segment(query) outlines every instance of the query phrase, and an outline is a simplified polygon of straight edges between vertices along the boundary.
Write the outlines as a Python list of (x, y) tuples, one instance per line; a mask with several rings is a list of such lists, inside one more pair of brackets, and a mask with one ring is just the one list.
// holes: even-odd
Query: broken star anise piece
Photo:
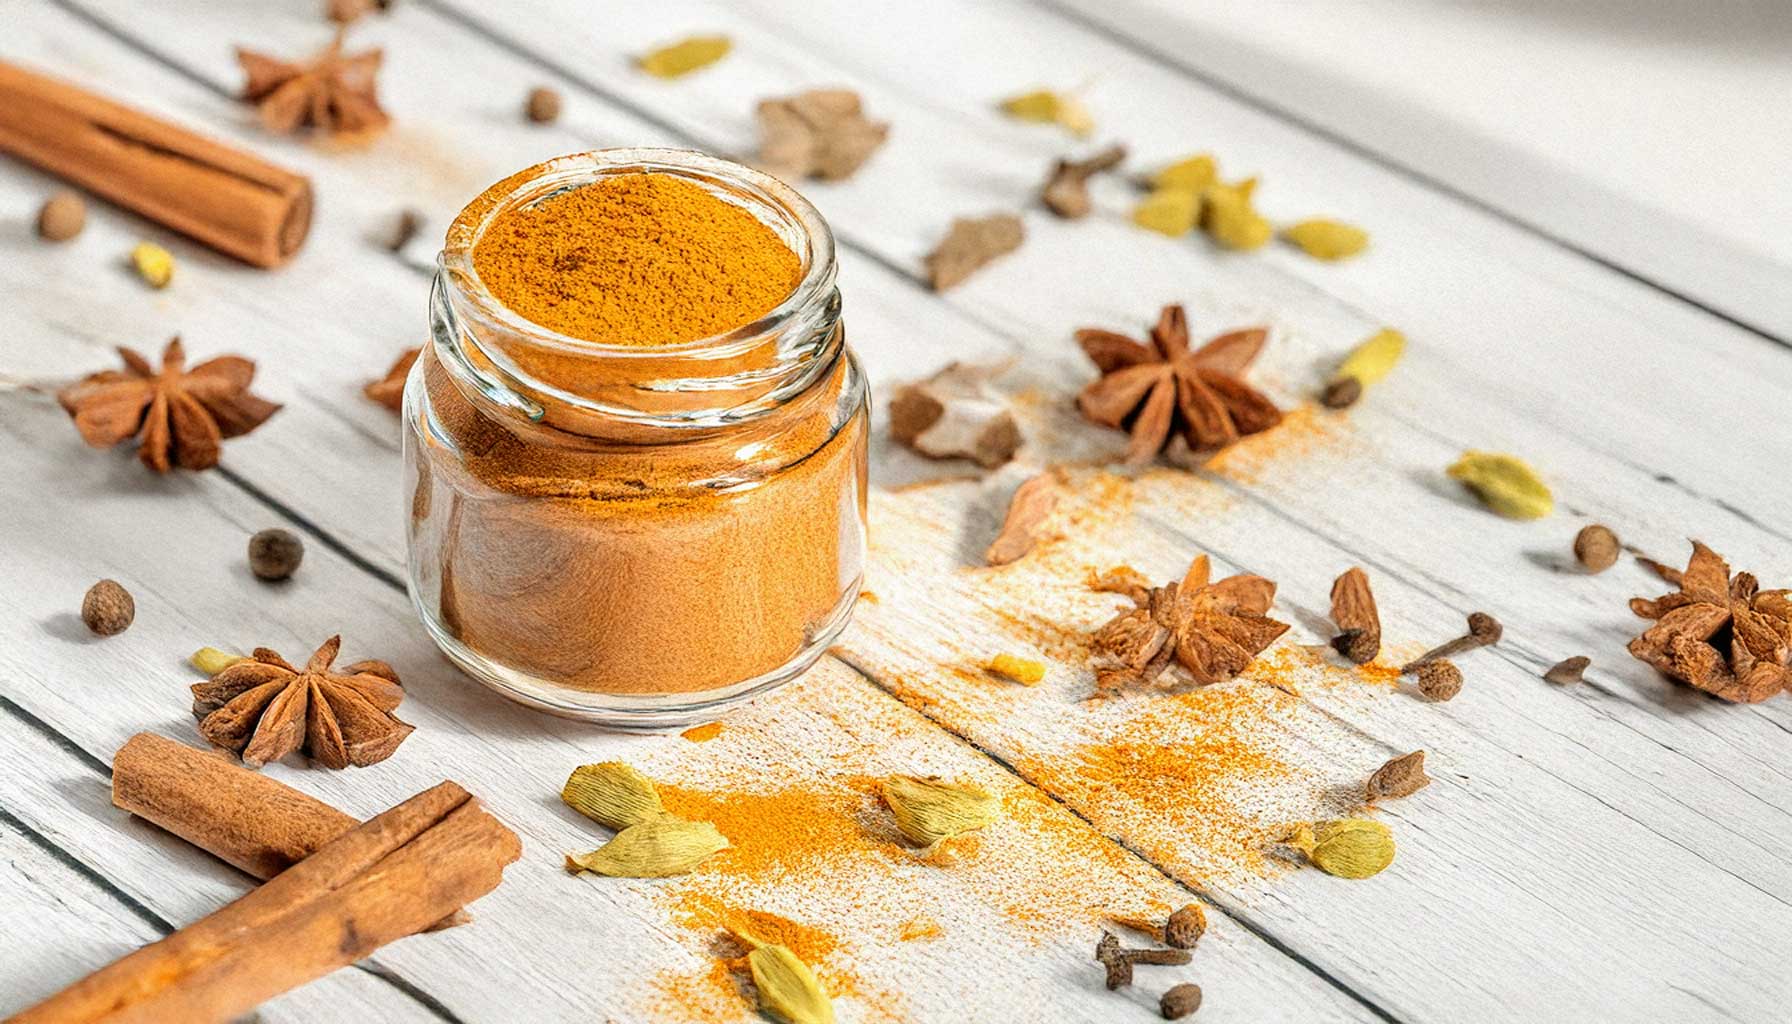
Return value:
[(390, 120), (377, 101), (376, 78), (384, 52), (377, 48), (347, 55), (342, 53), (343, 33), (339, 31), (329, 45), (312, 59), (304, 62), (287, 61), (239, 46), (236, 58), (247, 76), (241, 98), (256, 106), (265, 129), (280, 134), (290, 134), (307, 125), (337, 134), (382, 129)]
[(1700, 542), (1693, 541), (1693, 553), (1675, 591), (1654, 600), (1632, 599), (1631, 608), (1640, 616), (1658, 621), (1629, 643), (1628, 652), (1672, 678), (1731, 702), (1759, 703), (1792, 686), (1792, 590), (1761, 591), (1754, 575), (1744, 572), (1732, 575), (1725, 560)]
[(1178, 434), (1196, 452), (1217, 450), (1245, 436), (1266, 430), (1280, 422), (1281, 412), (1268, 397), (1245, 382), (1243, 375), (1260, 351), (1268, 335), (1264, 328), (1239, 329), (1217, 336), (1198, 349), (1191, 350), (1186, 315), (1181, 305), (1164, 306), (1147, 346), (1111, 331), (1089, 328), (1078, 330), (1076, 340), (1103, 375), (1081, 391), (1076, 402), (1083, 415), (1094, 423), (1132, 433), (1125, 461), (1136, 464), (1150, 461)]
[(177, 336), (165, 347), (159, 372), (136, 350), (119, 347), (125, 369), (94, 373), (58, 391), (58, 401), (73, 418), (80, 435), (91, 446), (105, 449), (135, 435), (142, 463), (164, 474), (175, 465), (188, 470), (203, 470), (218, 464), (223, 439), (248, 434), (282, 407), (249, 393), (255, 363), (243, 357), (230, 355), (215, 358), (188, 369), (181, 341)]
[(266, 647), (256, 649), (251, 659), (235, 662), (205, 682), (192, 685), (193, 709), (201, 734), (211, 743), (238, 753), (246, 765), (257, 768), (298, 751), (332, 769), (370, 765), (388, 758), (414, 728), (392, 716), (405, 694), (394, 670), (384, 661), (366, 660), (336, 669), (331, 666), (340, 649), (339, 635), (326, 641), (300, 670)]
[(1156, 681), (1173, 663), (1180, 666), (1194, 683), (1206, 685), (1233, 678), (1290, 627), (1266, 616), (1277, 589), (1272, 581), (1257, 575), (1241, 574), (1210, 583), (1210, 562), (1205, 554), (1197, 558), (1182, 581), (1151, 589), (1135, 601), (1136, 607), (1118, 615), (1095, 632), (1094, 647), (1100, 657), (1097, 667), (1097, 690), (1104, 694)]
[(367, 383), (363, 389), (364, 396), (395, 413), (402, 411), (404, 389), (410, 370), (421, 352), (421, 348), (410, 348), (401, 354), (382, 378)]

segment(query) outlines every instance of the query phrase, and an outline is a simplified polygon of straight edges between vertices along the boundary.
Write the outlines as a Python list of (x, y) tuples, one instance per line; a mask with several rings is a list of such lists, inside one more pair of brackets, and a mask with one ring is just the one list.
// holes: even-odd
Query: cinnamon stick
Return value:
[[(360, 824), (357, 819), (296, 789), (221, 757), (152, 733), (139, 733), (126, 742), (114, 756), (112, 785), (114, 805), (168, 831), (257, 878), (267, 880), (309, 856), (331, 840)], [(451, 927), (471, 919), (459, 910), (433, 927)]]
[(414, 933), (453, 910), (488, 893), (501, 882), (503, 868), (521, 855), (519, 839), (458, 785), (444, 781), (328, 842), (316, 853), (219, 911), (120, 959), (11, 1019), (10, 1024), (141, 1024), (166, 1021), (224, 1022), (279, 994), (367, 956), (385, 944)]
[(263, 268), (278, 265), (297, 252), (311, 225), (312, 195), (309, 180), (250, 154), (77, 87), (0, 60), (0, 149), (107, 199), (238, 259)]

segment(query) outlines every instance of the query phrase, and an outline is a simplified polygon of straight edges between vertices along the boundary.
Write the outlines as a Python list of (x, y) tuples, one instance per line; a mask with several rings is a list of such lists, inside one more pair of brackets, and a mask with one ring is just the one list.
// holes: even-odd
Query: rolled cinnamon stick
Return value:
[[(152, 733), (139, 733), (126, 742), (114, 756), (112, 788), (115, 805), (172, 833), (257, 878), (266, 881), (314, 853), (326, 843), (360, 824), (357, 819), (296, 789), (215, 755)], [(471, 919), (459, 910), (431, 928), (451, 927)]]
[(332, 840), (317, 852), (250, 893), (209, 916), (116, 961), (11, 1019), (9, 1024), (131, 1024), (226, 1021), (279, 994), (363, 958), (389, 942), (410, 935), (458, 907), (488, 893), (501, 882), (503, 868), (521, 856), (519, 839), (458, 785), (444, 781)]
[(280, 264), (296, 252), (309, 232), (313, 197), (309, 180), (250, 154), (77, 87), (0, 60), (0, 149), (133, 211), (239, 259), (262, 268)]

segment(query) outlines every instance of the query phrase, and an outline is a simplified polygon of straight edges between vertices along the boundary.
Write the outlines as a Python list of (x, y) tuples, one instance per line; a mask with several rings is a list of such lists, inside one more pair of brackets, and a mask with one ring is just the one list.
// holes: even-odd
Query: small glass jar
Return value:
[[(430, 342), (408, 379), (404, 406), (410, 594), (440, 649), (472, 676), (513, 699), (553, 713), (625, 727), (661, 728), (713, 717), (721, 707), (774, 687), (809, 668), (847, 623), (860, 586), (865, 555), (868, 387), (843, 335), (832, 233), (817, 211), (789, 186), (749, 168), (684, 150), (614, 149), (557, 158), (496, 184), (462, 211), (448, 232), (431, 295)], [(669, 347), (606, 345), (561, 335), (517, 315), (495, 299), (474, 272), (473, 249), (497, 214), (615, 174), (675, 174), (756, 215), (801, 261), (800, 282), (783, 302), (759, 320), (724, 334)]]

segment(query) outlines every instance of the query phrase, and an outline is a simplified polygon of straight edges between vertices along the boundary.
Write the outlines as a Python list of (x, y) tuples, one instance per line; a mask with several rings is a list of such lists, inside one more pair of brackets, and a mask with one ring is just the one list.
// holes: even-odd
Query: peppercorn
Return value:
[(300, 565), (304, 552), (302, 541), (298, 536), (284, 529), (270, 528), (257, 533), (250, 538), (248, 546), (248, 557), (251, 569), (255, 576), (265, 581), (281, 581), (290, 577)]
[(528, 95), (525, 111), (529, 120), (538, 124), (548, 124), (557, 120), (561, 111), (561, 97), (555, 90), (545, 87), (535, 87)]
[(1620, 542), (1612, 530), (1600, 524), (1591, 524), (1578, 531), (1573, 543), (1573, 551), (1578, 561), (1591, 573), (1599, 573), (1612, 566), (1617, 561), (1620, 549)]
[(82, 601), (81, 617), (86, 626), (96, 635), (109, 636), (121, 633), (131, 625), (134, 619), (134, 600), (131, 595), (121, 584), (111, 579), (102, 579), (89, 588)]
[(1204, 933), (1206, 926), (1205, 912), (1201, 906), (1191, 903), (1173, 912), (1167, 920), (1163, 933), (1164, 940), (1168, 945), (1183, 949), (1192, 948)]
[(73, 191), (65, 190), (52, 195), (40, 208), (36, 225), (38, 235), (48, 241), (59, 242), (73, 238), (83, 230), (85, 219), (85, 204), (81, 196)]
[(1172, 987), (1163, 994), (1160, 1001), (1160, 1012), (1165, 1020), (1175, 1020), (1191, 1015), (1198, 1009), (1202, 1001), (1202, 991), (1198, 985), (1191, 983), (1183, 983)]

